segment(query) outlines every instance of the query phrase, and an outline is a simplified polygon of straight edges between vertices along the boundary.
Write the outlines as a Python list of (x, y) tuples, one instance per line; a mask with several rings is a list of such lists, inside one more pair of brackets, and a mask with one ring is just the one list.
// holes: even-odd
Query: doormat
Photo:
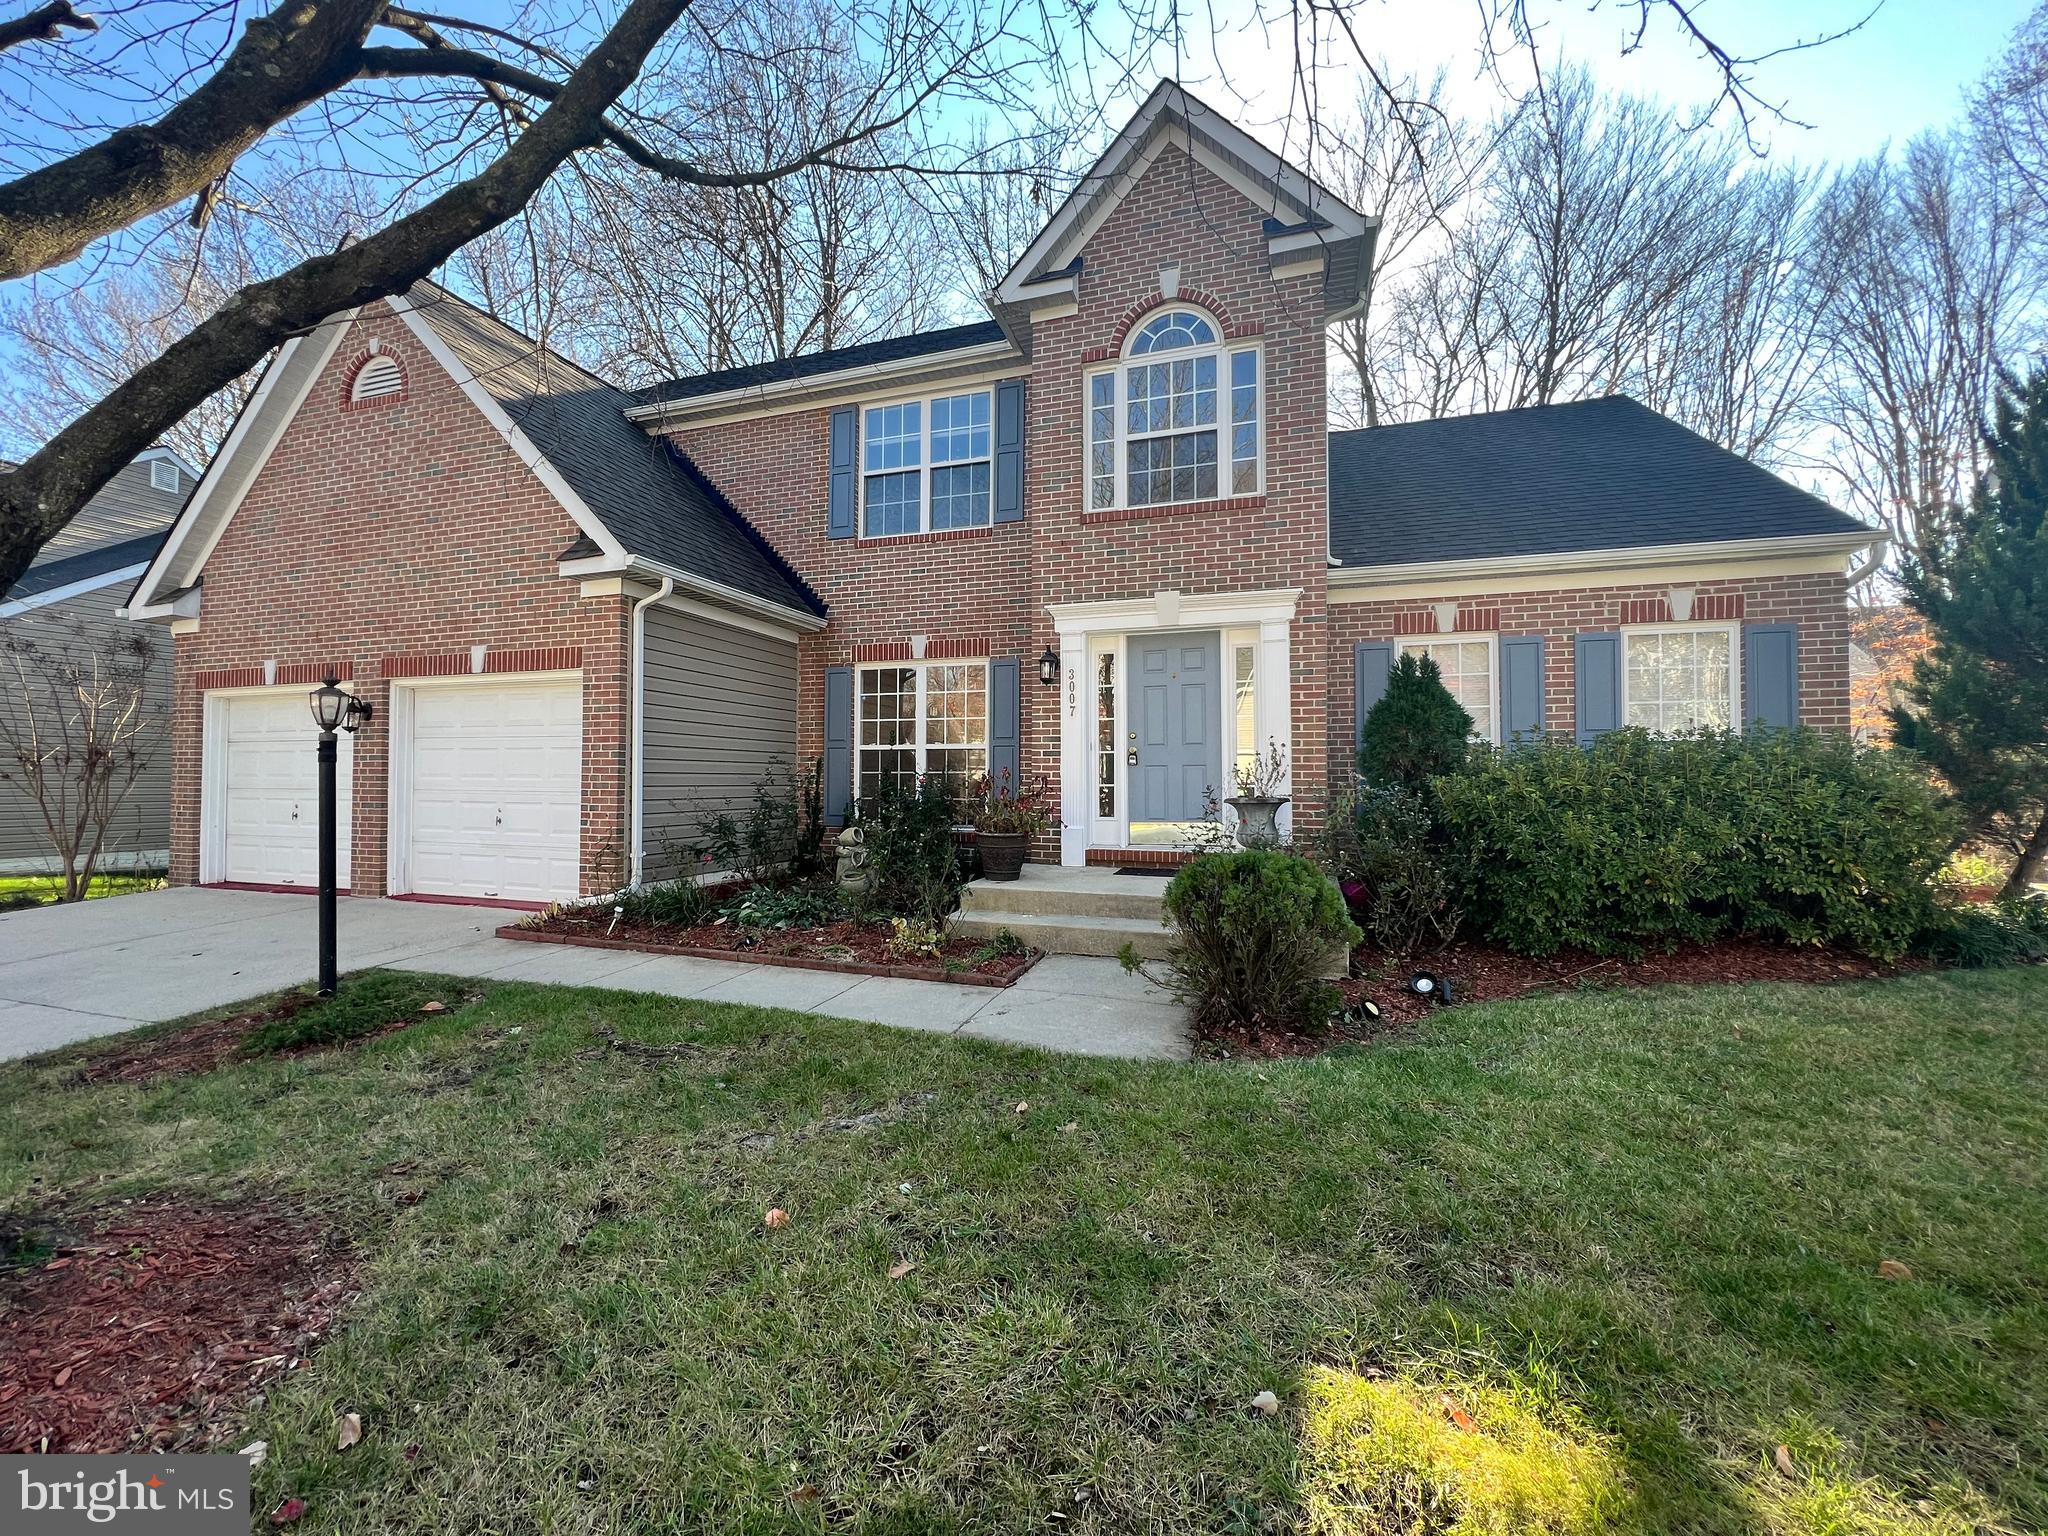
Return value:
[(1180, 871), (1174, 867), (1145, 867), (1119, 866), (1115, 872), (1120, 875), (1159, 879), (1170, 879)]

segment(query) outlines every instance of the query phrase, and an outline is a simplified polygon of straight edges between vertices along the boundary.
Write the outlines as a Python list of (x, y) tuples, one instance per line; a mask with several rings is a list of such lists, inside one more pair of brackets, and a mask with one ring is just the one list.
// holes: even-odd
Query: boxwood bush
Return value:
[(1313, 1030), (1325, 1026), (1341, 999), (1337, 989), (1320, 979), (1324, 960), (1340, 947), (1349, 948), (1362, 938), (1333, 882), (1311, 860), (1283, 851), (1264, 849), (1206, 855), (1185, 866), (1169, 884), (1163, 905), (1178, 934), (1170, 959), (1176, 992), (1192, 1011), (1197, 1029)]
[(1881, 959), (1899, 956), (1934, 915), (1933, 875), (1942, 867), (1956, 828), (1942, 801), (1908, 759), (1856, 746), (1844, 737), (1794, 730), (1745, 735), (1705, 732), (1668, 738), (1617, 730), (1586, 749), (1560, 741), (1477, 755), (1463, 771), (1432, 780), (1469, 924), (1497, 944), (1539, 956), (1567, 947), (1622, 956), (1730, 935), (1761, 935), (1798, 943), (1833, 942)]

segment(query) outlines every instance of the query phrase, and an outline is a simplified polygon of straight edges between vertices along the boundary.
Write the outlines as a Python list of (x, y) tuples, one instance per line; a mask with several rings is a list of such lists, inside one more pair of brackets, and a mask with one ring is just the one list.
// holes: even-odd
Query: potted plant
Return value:
[(1280, 840), (1276, 813), (1291, 797), (1277, 792), (1287, 778), (1286, 751), (1274, 740), (1269, 739), (1268, 751), (1236, 766), (1235, 774), (1239, 794), (1226, 800), (1237, 815), (1237, 839), (1244, 848), (1275, 847)]
[(982, 776), (971, 789), (968, 818), (975, 830), (984, 877), (998, 882), (1019, 879), (1030, 839), (1049, 825), (1042, 791), (1011, 786), (1008, 769), (998, 777)]

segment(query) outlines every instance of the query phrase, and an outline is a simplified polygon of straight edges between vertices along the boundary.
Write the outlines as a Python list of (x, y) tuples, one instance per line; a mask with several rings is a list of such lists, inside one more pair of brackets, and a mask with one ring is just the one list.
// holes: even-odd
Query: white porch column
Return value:
[(1061, 840), (1061, 864), (1069, 866), (1084, 865), (1093, 809), (1089, 747), (1093, 717), (1093, 681), (1089, 669), (1088, 634), (1084, 631), (1060, 633), (1061, 671), (1059, 693)]
[[(1286, 756), (1289, 771), (1278, 793), (1291, 796), (1293, 771), (1291, 625), (1287, 618), (1264, 618), (1259, 625), (1260, 642), (1254, 704), (1257, 739), (1254, 750), (1263, 755), (1270, 742), (1278, 742)], [(1283, 835), (1291, 830), (1291, 803), (1278, 811), (1278, 825)]]

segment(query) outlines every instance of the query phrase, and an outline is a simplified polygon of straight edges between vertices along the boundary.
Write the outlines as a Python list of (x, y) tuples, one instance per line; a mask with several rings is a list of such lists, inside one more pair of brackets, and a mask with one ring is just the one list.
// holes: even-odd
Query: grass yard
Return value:
[[(18, 905), (53, 903), (58, 900), (63, 890), (63, 881), (60, 875), (28, 874), (24, 875), (0, 875), (0, 911)], [(96, 874), (87, 888), (87, 900), (154, 889), (165, 883), (162, 871), (124, 871)]]
[[(602, 992), (449, 982), (480, 1000), (344, 1051), (242, 1062), (157, 1085), (72, 1086), (52, 1062), (0, 1069), (0, 1210), (74, 1209), (136, 1196), (297, 1201), (340, 1221), (359, 1244), (361, 1293), (330, 1340), (249, 1414), (260, 1511), (302, 1497), (301, 1531), (727, 1531), (1914, 1532), (2032, 1529), (2048, 1515), (2048, 970), (1945, 974), (1869, 984), (1587, 994), (1454, 1010), (1380, 1046), (1302, 1062), (1164, 1066), (1052, 1057), (782, 1013)], [(607, 1043), (604, 1033), (688, 1050), (654, 1057)], [(359, 1412), (363, 1442), (337, 1452), (336, 1423)]]

